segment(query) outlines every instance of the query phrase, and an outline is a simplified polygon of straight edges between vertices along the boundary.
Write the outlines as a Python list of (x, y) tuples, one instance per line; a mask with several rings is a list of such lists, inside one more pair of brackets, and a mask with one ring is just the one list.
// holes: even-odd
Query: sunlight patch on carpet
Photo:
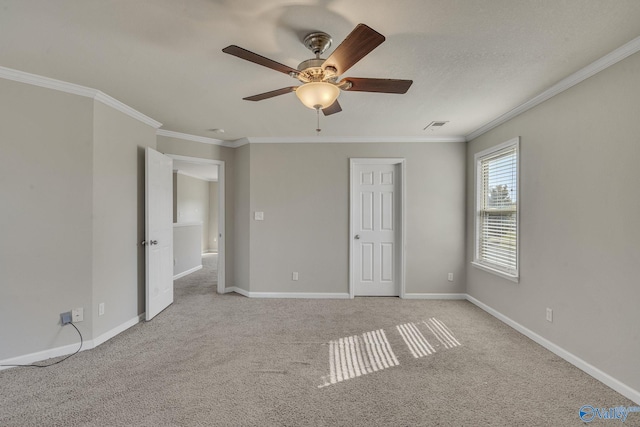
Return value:
[(397, 325), (396, 328), (402, 337), (414, 358), (420, 358), (435, 353), (435, 348), (431, 345), (420, 331), (415, 323), (405, 323), (407, 324)]
[(459, 341), (455, 338), (453, 334), (447, 326), (441, 321), (435, 318), (431, 318), (423, 322), (432, 333), (445, 348), (446, 349), (452, 348), (461, 345)]
[(319, 388), (399, 365), (398, 361), (388, 341), (384, 330), (380, 329), (360, 335), (346, 337), (335, 340), (329, 342), (329, 358), (330, 374), (322, 377), (323, 384)]
[[(320, 388), (389, 368), (400, 365), (383, 329), (329, 341), (329, 375), (321, 377), (323, 384), (318, 386)], [(396, 329), (400, 335), (411, 355), (415, 358), (420, 358), (437, 353), (436, 348), (441, 346), (448, 350), (461, 345), (452, 332), (441, 320), (432, 317), (426, 321), (396, 325)], [(424, 335), (428, 335), (431, 342)], [(433, 345), (436, 341), (440, 343)]]

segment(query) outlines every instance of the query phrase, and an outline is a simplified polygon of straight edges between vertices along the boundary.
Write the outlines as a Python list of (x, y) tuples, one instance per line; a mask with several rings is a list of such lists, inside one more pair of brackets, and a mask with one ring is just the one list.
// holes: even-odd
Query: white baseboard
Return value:
[(224, 293), (230, 293), (234, 292), (244, 296), (247, 297), (249, 297), (250, 296), (248, 291), (246, 291), (243, 289), (234, 286), (232, 287), (226, 287)]
[(176, 280), (180, 278), (188, 275), (203, 268), (203, 265), (200, 265), (185, 271), (173, 276), (173, 280)]
[(463, 293), (405, 293), (403, 299), (416, 299), (439, 300), (467, 300), (467, 294)]
[[(68, 355), (77, 351), (80, 343), (76, 343), (45, 350), (32, 353), (11, 358), (0, 361), (0, 365), (26, 365), (52, 358)], [(119, 334), (129, 328), (144, 320), (145, 313), (142, 314), (108, 331), (94, 339), (88, 340), (84, 340), (82, 346), (81, 351), (89, 350), (96, 347)], [(0, 370), (8, 369), (13, 366), (0, 366)]]
[[(73, 353), (78, 350), (80, 343), (76, 343), (54, 348), (32, 353), (11, 358), (0, 361), (0, 365), (27, 365), (52, 358), (68, 355)], [(83, 342), (82, 351), (92, 348), (93, 343)], [(13, 366), (0, 366), (0, 370), (10, 369)]]
[(96, 347), (110, 339), (121, 333), (144, 320), (145, 316), (145, 313), (140, 314), (142, 315), (137, 316), (114, 328), (104, 333), (97, 337), (92, 340), (92, 348)]
[(527, 328), (473, 297), (467, 294), (466, 297), (467, 300), (529, 338), (583, 371), (634, 402), (640, 405), (640, 391), (634, 389), (609, 375), (550, 341)]
[(279, 292), (252, 292), (236, 287), (227, 287), (224, 293), (234, 292), (250, 298), (265, 298), (296, 299), (350, 299), (349, 293), (309, 293), (301, 292), (297, 293)]
[[(404, 297), (408, 299), (437, 299), (460, 300), (465, 299), (529, 338), (619, 393), (640, 405), (640, 391), (632, 388), (557, 345), (506, 316), (468, 294), (407, 293)], [(349, 293), (291, 293), (269, 292), (250, 292), (237, 287), (226, 287), (225, 293), (235, 292), (241, 295), (252, 298), (296, 298), (319, 299), (350, 299)], [(40, 361), (73, 353), (77, 350), (79, 343), (77, 343), (10, 358), (0, 361), (0, 365), (25, 365)], [(89, 350), (105, 342), (138, 323), (144, 319), (144, 313), (90, 340), (84, 341), (82, 350)], [(0, 366), (0, 371), (11, 367)]]

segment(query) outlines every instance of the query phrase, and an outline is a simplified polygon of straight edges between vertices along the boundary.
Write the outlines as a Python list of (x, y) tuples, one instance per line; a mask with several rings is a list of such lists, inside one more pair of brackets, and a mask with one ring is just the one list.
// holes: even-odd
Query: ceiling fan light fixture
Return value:
[(314, 109), (323, 109), (332, 105), (336, 100), (340, 94), (340, 90), (336, 85), (325, 82), (309, 82), (297, 87), (296, 94), (302, 103), (309, 108)]
[(331, 45), (331, 36), (322, 32), (309, 33), (303, 40), (304, 45), (314, 53), (315, 57), (301, 62), (296, 69), (280, 63), (235, 45), (228, 46), (221, 51), (239, 58), (288, 75), (303, 83), (298, 86), (291, 86), (243, 98), (248, 101), (259, 101), (290, 93), (295, 91), (297, 96), (306, 107), (317, 110), (318, 114), (321, 108), (325, 117), (342, 111), (337, 99), (341, 91), (405, 94), (412, 84), (412, 80), (349, 77), (340, 81), (340, 76), (385, 41), (386, 37), (364, 24), (359, 24), (325, 60), (319, 56)]

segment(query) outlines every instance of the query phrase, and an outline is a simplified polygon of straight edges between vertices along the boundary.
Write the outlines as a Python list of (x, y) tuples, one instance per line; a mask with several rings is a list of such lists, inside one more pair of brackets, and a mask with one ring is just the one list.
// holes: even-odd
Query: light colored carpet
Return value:
[[(17, 368), (0, 372), (0, 425), (5, 426), (364, 426), (561, 426), (582, 425), (577, 410), (585, 403), (600, 407), (633, 406), (632, 402), (465, 301), (421, 301), (392, 298), (357, 298), (353, 300), (294, 300), (250, 299), (234, 294), (217, 296), (212, 275), (214, 257), (207, 257), (202, 270), (176, 281), (175, 303), (149, 323), (141, 323), (94, 349), (85, 351), (56, 366), (45, 369)], [(399, 364), (386, 367), (375, 356), (385, 357), (391, 349)], [(624, 425), (640, 425), (640, 413), (631, 414)], [(449, 333), (460, 345), (446, 345), (444, 331)], [(382, 330), (387, 343), (378, 338), (366, 333)], [(433, 333), (427, 326), (435, 327), (432, 318), (445, 326)], [(348, 379), (358, 366), (361, 375)], [(344, 369), (338, 382), (336, 368)], [(339, 358), (342, 337), (344, 359)]]

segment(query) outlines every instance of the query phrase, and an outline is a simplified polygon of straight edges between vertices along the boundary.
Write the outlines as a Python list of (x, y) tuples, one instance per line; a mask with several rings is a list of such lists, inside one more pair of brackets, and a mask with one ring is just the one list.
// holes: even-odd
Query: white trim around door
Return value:
[(215, 160), (170, 154), (165, 154), (170, 158), (192, 163), (218, 165), (218, 223), (219, 237), (218, 244), (218, 278), (217, 291), (220, 295), (225, 293), (225, 275), (226, 255), (225, 245), (226, 239), (225, 216), (225, 162), (220, 160)]
[(394, 252), (394, 257), (397, 261), (395, 267), (394, 276), (397, 281), (398, 297), (405, 298), (405, 253), (406, 231), (405, 223), (406, 179), (406, 162), (404, 158), (350, 158), (350, 181), (349, 230), (349, 297), (354, 299), (356, 292), (355, 288), (356, 256), (355, 252), (356, 238), (355, 204), (359, 202), (356, 187), (358, 181), (356, 175), (357, 166), (362, 165), (390, 165), (397, 166), (399, 182), (398, 194), (400, 198), (397, 208), (397, 226), (395, 238)]

